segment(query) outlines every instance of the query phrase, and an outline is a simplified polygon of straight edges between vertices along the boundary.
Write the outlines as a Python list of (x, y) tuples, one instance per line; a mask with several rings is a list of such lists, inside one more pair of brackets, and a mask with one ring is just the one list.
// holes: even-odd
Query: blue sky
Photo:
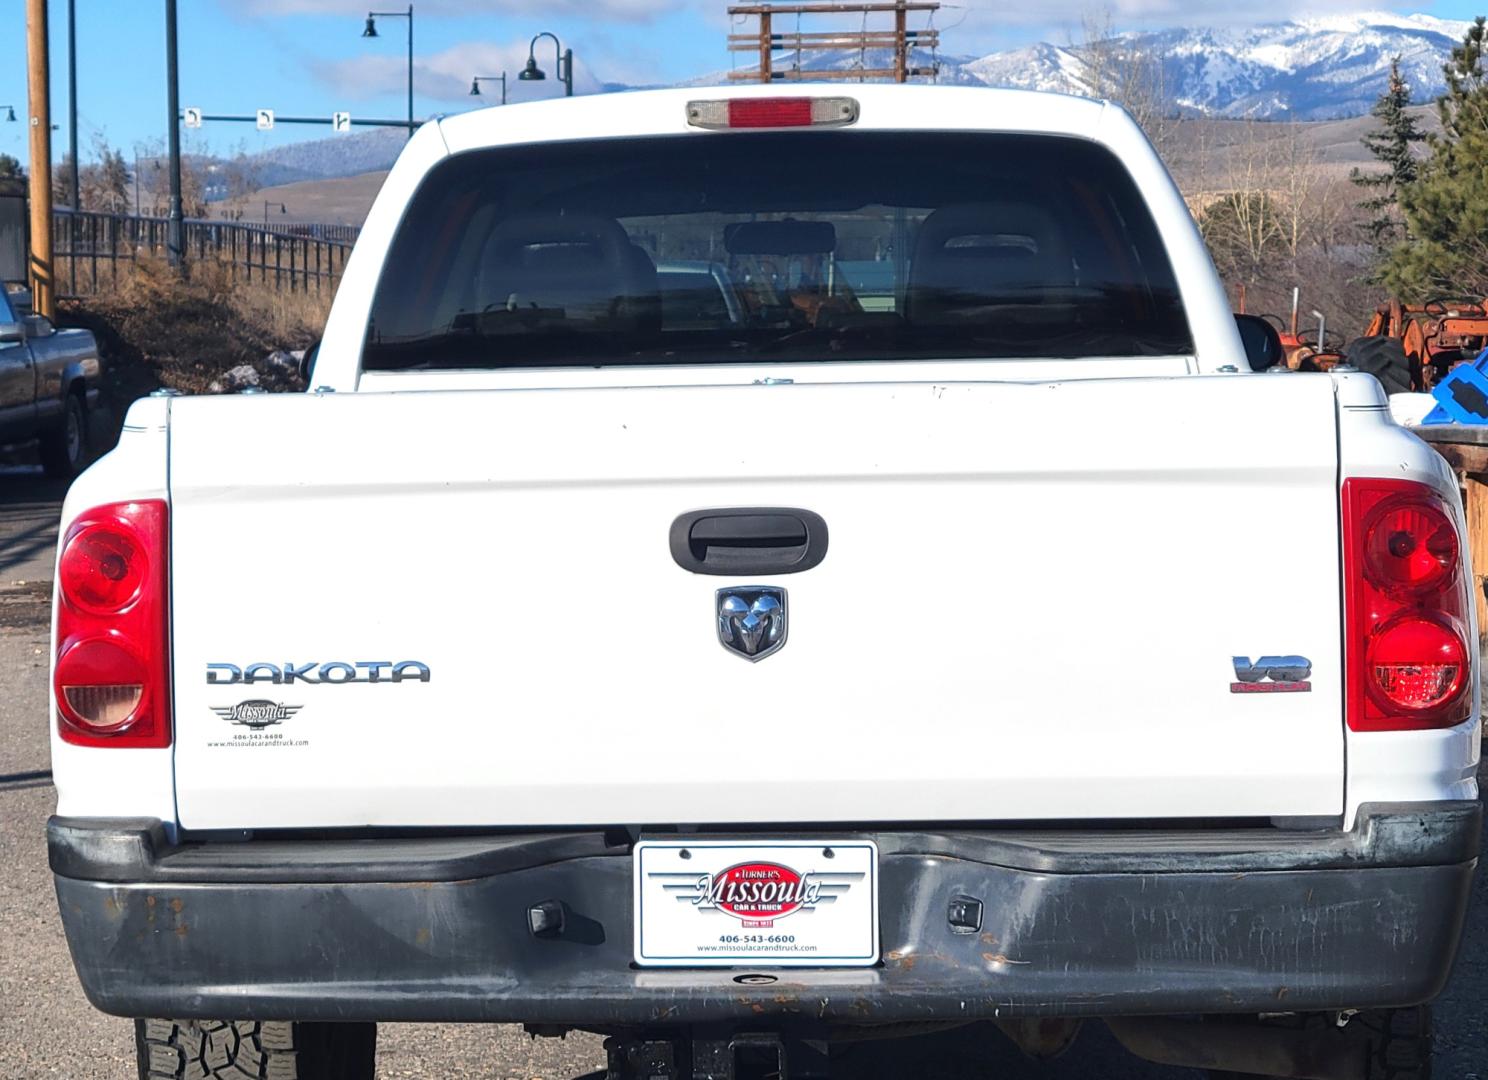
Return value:
[[(402, 117), (406, 110), (406, 19), (380, 19), (378, 39), (362, 38), (367, 0), (178, 0), (182, 104), (220, 113), (251, 113), (257, 108), (275, 108), (280, 114), (326, 116), (326, 127), (280, 128), (265, 134), (246, 124), (216, 124), (186, 134), (187, 150), (252, 151), (299, 139), (328, 137), (330, 113), (341, 108), (359, 117)], [(516, 83), (532, 34), (548, 29), (574, 50), (580, 91), (608, 82), (635, 84), (672, 81), (728, 69), (726, 0), (415, 0), (416, 114), (462, 112), (478, 100), (467, 96), (471, 76), (510, 73), (513, 96), (557, 92), (551, 41), (539, 42), (538, 57), (550, 80), (539, 84)], [(163, 143), (167, 127), (163, 46), (164, 0), (77, 0), (79, 140), (86, 161), (95, 137), (103, 137), (126, 153)], [(947, 0), (936, 21), (948, 53), (979, 54), (1040, 39), (1063, 42), (1077, 36), (1082, 13), (1101, 7), (1100, 0), (1047, 0), (1014, 14), (1003, 0)], [(0, 106), (15, 105), (20, 122), (8, 124), (0, 107), (0, 150), (26, 161), (24, 0), (0, 0)], [(1234, 21), (1230, 0), (1118, 0), (1110, 4), (1117, 27), (1128, 28)], [(66, 1), (51, 0), (53, 98), (54, 154), (60, 156), (67, 140)], [(1273, 21), (1309, 13), (1381, 6), (1325, 0), (1310, 8), (1279, 0), (1262, 0), (1245, 6), (1250, 21)], [(1433, 4), (1407, 4), (1397, 9), (1463, 20), (1488, 9), (1488, 0), (1446, 0)], [(499, 100), (499, 86), (487, 85), (485, 103)], [(378, 10), (407, 9), (405, 3), (378, 3)]]

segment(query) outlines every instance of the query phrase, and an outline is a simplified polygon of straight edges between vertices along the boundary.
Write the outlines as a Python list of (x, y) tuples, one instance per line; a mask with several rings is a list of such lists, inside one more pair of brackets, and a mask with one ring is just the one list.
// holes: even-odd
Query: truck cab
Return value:
[(87, 444), (88, 412), (98, 405), (100, 365), (96, 343), (88, 330), (57, 330), (48, 318), (29, 311), (29, 294), (0, 289), (0, 445), (38, 439), (43, 465), (51, 476), (70, 477), (82, 466)]

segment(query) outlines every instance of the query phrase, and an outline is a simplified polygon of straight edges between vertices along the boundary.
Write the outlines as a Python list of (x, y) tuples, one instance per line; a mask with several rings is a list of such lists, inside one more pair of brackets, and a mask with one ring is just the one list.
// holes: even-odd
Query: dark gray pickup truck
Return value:
[(74, 329), (59, 330), (44, 316), (17, 311), (16, 296), (0, 288), (0, 446), (38, 439), (42, 463), (50, 476), (71, 476), (81, 467), (86, 449), (89, 411), (96, 405), (101, 367), (96, 342), (90, 331)]

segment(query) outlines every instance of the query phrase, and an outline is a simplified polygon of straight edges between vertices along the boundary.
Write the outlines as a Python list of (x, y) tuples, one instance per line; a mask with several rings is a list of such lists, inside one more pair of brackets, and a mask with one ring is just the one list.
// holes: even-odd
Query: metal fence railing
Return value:
[(341, 242), (349, 245), (354, 243), (360, 231), (360, 226), (336, 224), (308, 223), (295, 223), (291, 224), (272, 223), (263, 227), (265, 231), (289, 235)]
[[(289, 225), (270, 228), (235, 222), (188, 220), (183, 223), (184, 257), (199, 262), (216, 261), (229, 270), (233, 279), (259, 283), (290, 292), (319, 292), (335, 289), (358, 230), (352, 226)], [(54, 277), (60, 295), (74, 297), (94, 294), (115, 284), (133, 261), (143, 256), (165, 257), (168, 223), (165, 218), (56, 209), (54, 213)]]

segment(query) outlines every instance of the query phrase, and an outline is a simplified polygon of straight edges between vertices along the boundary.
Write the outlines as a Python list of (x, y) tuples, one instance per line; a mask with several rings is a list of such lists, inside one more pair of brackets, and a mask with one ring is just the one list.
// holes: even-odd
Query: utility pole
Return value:
[(75, 0), (68, 0), (68, 54), (69, 76), (69, 138), (72, 166), (71, 189), (71, 204), (74, 211), (81, 210), (80, 199), (80, 164), (78, 138), (76, 23)]
[[(758, 54), (756, 68), (729, 72), (729, 79), (761, 82), (884, 79), (902, 83), (912, 78), (937, 76), (938, 65), (914, 64), (912, 50), (936, 52), (939, 44), (939, 31), (930, 26), (920, 31), (908, 28), (908, 17), (912, 12), (933, 18), (940, 5), (939, 0), (807, 0), (795, 3), (749, 3), (727, 7), (727, 13), (731, 16), (753, 16), (759, 20), (756, 31), (732, 33), (727, 37), (729, 52)], [(807, 51), (832, 51), (858, 55), (858, 64), (851, 67), (802, 69), (798, 66), (782, 69), (775, 64), (775, 53), (792, 51), (798, 60)], [(801, 16), (824, 16), (842, 21), (852, 16), (858, 29), (805, 32), (799, 29)], [(887, 49), (892, 55), (892, 67), (868, 67), (865, 60), (870, 50), (877, 54)], [(867, 29), (868, 16), (892, 15), (892, 30)], [(796, 15), (796, 30), (782, 30), (782, 16)]]
[(408, 57), (407, 117), (408, 121), (408, 138), (411, 139), (414, 132), (414, 99), (413, 76), (414, 54), (414, 26), (413, 7), (410, 3), (407, 14), (408, 28), (407, 45)]
[(51, 132), (47, 0), (27, 0), (28, 79), (30, 139), (29, 201), (30, 205), (30, 269), (33, 311), (50, 319), (55, 316), (52, 210)]
[(166, 0), (166, 37), (168, 90), (169, 174), (170, 193), (168, 205), (166, 246), (170, 267), (179, 270), (182, 266), (184, 254), (180, 133), (179, 85), (177, 51), (177, 0)]
[(768, 7), (762, 7), (759, 11), (759, 56), (758, 69), (760, 82), (769, 83), (772, 79), (771, 66), (773, 45), (771, 12)]

